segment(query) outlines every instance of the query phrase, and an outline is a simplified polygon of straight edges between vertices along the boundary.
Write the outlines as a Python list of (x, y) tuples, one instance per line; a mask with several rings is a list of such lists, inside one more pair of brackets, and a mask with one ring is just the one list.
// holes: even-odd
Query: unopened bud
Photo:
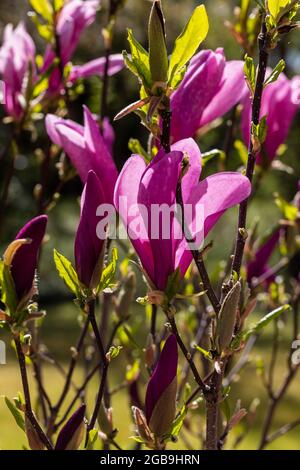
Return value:
[(108, 438), (113, 432), (112, 409), (113, 408), (106, 409), (103, 404), (101, 404), (98, 415), (98, 423), (101, 430)]
[(151, 432), (147, 424), (146, 419), (143, 412), (138, 408), (136, 407), (132, 407), (132, 410), (135, 423), (137, 427), (137, 431), (139, 435), (142, 439), (147, 442), (152, 440), (151, 433)]
[(130, 272), (126, 278), (124, 285), (120, 292), (117, 300), (116, 311), (119, 318), (124, 319), (128, 318), (130, 311), (131, 305), (133, 301), (136, 288), (136, 276), (134, 272)]
[(29, 446), (31, 450), (42, 450), (44, 449), (44, 445), (39, 436), (28, 417), (25, 414), (25, 431), (28, 441)]
[(150, 70), (153, 82), (166, 82), (168, 77), (168, 58), (166, 46), (165, 23), (160, 1), (158, 0), (154, 0), (150, 15), (148, 29), (149, 51)]
[(79, 448), (83, 438), (85, 426), (84, 419), (86, 407), (85, 405), (81, 405), (79, 409), (75, 412), (67, 422), (59, 433), (55, 447), (55, 450), (76, 450)]
[(149, 334), (148, 336), (145, 354), (145, 362), (146, 366), (151, 370), (155, 362), (156, 354), (156, 345), (154, 344), (152, 335)]
[(216, 335), (217, 350), (219, 354), (228, 348), (231, 342), (237, 317), (237, 309), (238, 307), (241, 289), (241, 285), (239, 281), (238, 281), (227, 294), (223, 302), (217, 322)]

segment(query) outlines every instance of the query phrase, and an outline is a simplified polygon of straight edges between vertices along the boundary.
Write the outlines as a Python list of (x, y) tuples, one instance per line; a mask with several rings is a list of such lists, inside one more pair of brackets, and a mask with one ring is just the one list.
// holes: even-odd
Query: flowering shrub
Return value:
[[(171, 48), (166, 35), (168, 20), (164, 15), (162, 1), (152, 0), (149, 14), (147, 47), (143, 46), (128, 28), (128, 52), (113, 54), (116, 20), (128, 6), (125, 0), (108, 0), (107, 20), (101, 33), (105, 54), (80, 65), (72, 63), (80, 39), (91, 24), (98, 21), (99, 0), (30, 0), (31, 17), (40, 37), (36, 46), (24, 23), (5, 26), (0, 53), (0, 68), (3, 96), (3, 126), (10, 139), (4, 150), (0, 210), (0, 230), (6, 227), (17, 165), (25, 145), (34, 158), (32, 170), (34, 203), (30, 204), (31, 220), (17, 222), (22, 227), (16, 237), (8, 236), (0, 264), (0, 327), (12, 343), (18, 362), (23, 389), (16, 398), (5, 397), (5, 403), (27, 439), (27, 447), (33, 450), (150, 449), (162, 450), (176, 448), (219, 450), (240, 445), (257, 420), (256, 382), (251, 384), (252, 402), (242, 394), (243, 371), (254, 362), (250, 352), (259, 338), (274, 329), (271, 352), (256, 366), (269, 401), (259, 417), (264, 420), (256, 448), (263, 449), (300, 424), (300, 412), (277, 428), (273, 419), (297, 374), (300, 364), (292, 350), (299, 339), (299, 242), (300, 200), (296, 169), (280, 160), (300, 106), (300, 77), (284, 75), (285, 59), (273, 62), (287, 33), (300, 27), (296, 17), (300, 2), (292, 0), (241, 1), (233, 22), (225, 22), (241, 52), (231, 61), (221, 46), (214, 51), (203, 47), (213, 21), (203, 4), (197, 5)], [(39, 297), (39, 287), (48, 288), (51, 301), (56, 301), (50, 285), (43, 287), (43, 263), (64, 282), (63, 292), (76, 304), (80, 334), (66, 366), (58, 363), (56, 350), (49, 352), (39, 338), (44, 328), (43, 296)], [(123, 134), (128, 114), (134, 113), (136, 130), (141, 122), (144, 130), (143, 141), (126, 136), (132, 154), (122, 166), (115, 151), (117, 139), (109, 111), (110, 77), (122, 71), (128, 82), (138, 83), (137, 100), (118, 110), (115, 118)], [(77, 211), (77, 230), (68, 240), (74, 248), (73, 261), (66, 258), (60, 235), (55, 240), (53, 260), (48, 255), (60, 207), (66, 220), (69, 216), (62, 203), (77, 174), (76, 195), (81, 196)], [(276, 217), (276, 223), (265, 232), (251, 214), (265, 185), (265, 196)], [(96, 114), (89, 101), (82, 107), (83, 124), (74, 109), (86, 97), (90, 77), (101, 79), (101, 102)], [(275, 194), (265, 182), (277, 171), (291, 176), (293, 196), (287, 199), (278, 187)], [(115, 412), (115, 394), (128, 397), (132, 418), (126, 423), (127, 439), (121, 438), (118, 430), (125, 418)], [(285, 327), (289, 337), (285, 375), (276, 377), (280, 332)], [(43, 374), (46, 360), (63, 372), (63, 384), (54, 393)], [(222, 241), (228, 229), (234, 241), (231, 251)], [(92, 378), (98, 380), (96, 397), (89, 392)], [(217, 223), (233, 207), (227, 226)], [(64, 341), (68, 340), (68, 331), (61, 322), (59, 331)], [(216, 233), (221, 241), (217, 247), (213, 242)], [(211, 143), (218, 134), (218, 149)], [(78, 382), (77, 368), (85, 376)], [(44, 51), (37, 52), (43, 39)], [(38, 389), (28, 378), (32, 374)]]

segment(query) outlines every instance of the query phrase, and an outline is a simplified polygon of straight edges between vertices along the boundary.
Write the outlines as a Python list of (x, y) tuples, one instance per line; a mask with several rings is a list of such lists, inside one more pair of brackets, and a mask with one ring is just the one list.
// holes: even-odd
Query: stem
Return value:
[(104, 393), (107, 376), (109, 361), (106, 356), (106, 354), (97, 324), (95, 313), (95, 300), (93, 299), (87, 303), (88, 317), (94, 333), (97, 347), (99, 351), (102, 364), (102, 375), (98, 392), (94, 409), (91, 419), (87, 427), (86, 445), (88, 440), (89, 431), (94, 428), (97, 418)]
[(170, 153), (171, 149), (170, 142), (170, 138), (171, 118), (172, 114), (170, 110), (170, 102), (169, 98), (166, 97), (166, 102), (165, 109), (161, 110), (160, 113), (162, 120), (162, 131), (160, 139), (161, 144), (164, 149), (166, 153)]
[(33, 428), (39, 437), (39, 438), (43, 443), (48, 450), (53, 450), (53, 446), (49, 440), (36, 419), (32, 409), (31, 400), (27, 375), (25, 357), (22, 348), (21, 342), (19, 336), (14, 338), (19, 365), (21, 376), (22, 382), (25, 401), (25, 413)]
[[(252, 121), (254, 125), (259, 125), (262, 95), (268, 60), (268, 56), (269, 56), (266, 45), (267, 41), (267, 30), (265, 21), (264, 19), (260, 34), (258, 38), (259, 50), (259, 60), (258, 69), (252, 107)], [(236, 272), (239, 277), (243, 258), (245, 242), (245, 238), (244, 234), (247, 220), (248, 198), (240, 204), (239, 209), (238, 228), (236, 240), (235, 249), (231, 273)], [(248, 158), (246, 172), (246, 176), (252, 184), (257, 152), (254, 150), (252, 139), (250, 134), (250, 140), (248, 152)]]
[(157, 306), (153, 304), (152, 303), (151, 321), (151, 326), (150, 330), (152, 338), (154, 344), (156, 344), (156, 330), (157, 312)]
[(215, 371), (213, 372), (210, 383), (210, 391), (206, 395), (206, 450), (218, 450), (218, 445), (219, 441), (218, 434), (219, 404), (220, 400), (220, 394), (224, 369), (224, 365), (222, 365), (220, 374)]
[(178, 345), (180, 348), (184, 356), (190, 367), (196, 381), (199, 386), (204, 394), (206, 394), (208, 390), (208, 388), (203, 381), (200, 376), (192, 356), (187, 349), (181, 337), (176, 324), (175, 318), (171, 316), (166, 312), (167, 317), (172, 329), (172, 331), (176, 338)]

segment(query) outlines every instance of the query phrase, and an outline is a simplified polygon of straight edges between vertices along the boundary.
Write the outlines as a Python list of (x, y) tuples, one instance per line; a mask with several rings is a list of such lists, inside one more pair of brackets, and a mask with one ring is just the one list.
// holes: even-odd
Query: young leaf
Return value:
[(244, 333), (243, 336), (243, 340), (246, 341), (251, 335), (260, 333), (264, 328), (274, 320), (278, 318), (281, 314), (289, 310), (290, 309), (290, 305), (286, 304), (272, 311), (266, 315), (259, 321), (249, 330)]
[(253, 58), (247, 55), (245, 57), (244, 68), (244, 72), (247, 84), (250, 91), (252, 95), (254, 94), (255, 84), (255, 68)]
[(5, 398), (4, 396), (5, 402), (8, 408), (15, 420), (17, 425), (21, 430), (25, 432), (25, 422), (24, 418), (21, 413), (16, 407), (14, 403), (11, 401), (5, 396)]
[(31, 5), (38, 14), (42, 16), (47, 22), (51, 23), (53, 20), (53, 10), (51, 4), (49, 0), (29, 0), (29, 1)]
[(275, 20), (279, 16), (280, 10), (286, 7), (290, 2), (290, 0), (268, 0), (267, 4), (268, 6), (268, 10), (269, 12)]
[(103, 291), (105, 289), (111, 285), (114, 281), (116, 270), (117, 265), (118, 253), (116, 248), (112, 248), (112, 258), (109, 264), (103, 269), (100, 282), (97, 288), (97, 292)]
[(54, 250), (54, 261), (58, 272), (60, 276), (63, 280), (70, 291), (77, 297), (79, 296), (79, 282), (77, 274), (70, 261), (55, 249)]
[(123, 52), (124, 61), (127, 66), (141, 81), (146, 88), (151, 89), (152, 85), (152, 81), (151, 77), (149, 59), (149, 54), (143, 47), (135, 38), (131, 29), (128, 29), (128, 36), (127, 38), (130, 45), (131, 53), (131, 57), (128, 56), (128, 54)]
[(168, 73), (168, 58), (166, 45), (165, 22), (160, 1), (156, 0), (153, 4), (150, 15), (148, 29), (149, 53), (149, 59), (152, 82), (166, 82)]
[(266, 80), (264, 84), (264, 88), (265, 87), (271, 83), (275, 82), (278, 78), (280, 74), (284, 71), (285, 67), (285, 62), (282, 58), (277, 64), (270, 75)]
[(178, 37), (175, 42), (175, 46), (170, 59), (168, 75), (168, 80), (171, 87), (173, 86), (173, 79), (182, 68), (192, 57), (202, 42), (206, 38), (209, 28), (209, 24), (206, 10), (204, 5), (200, 5), (195, 9), (193, 13), (181, 34)]

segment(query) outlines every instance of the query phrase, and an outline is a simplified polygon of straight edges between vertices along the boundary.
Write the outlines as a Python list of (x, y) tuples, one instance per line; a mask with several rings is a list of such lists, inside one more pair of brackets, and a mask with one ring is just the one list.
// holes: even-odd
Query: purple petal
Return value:
[[(138, 203), (144, 205), (147, 209), (148, 234), (153, 255), (154, 265), (154, 283), (158, 289), (164, 290), (167, 284), (168, 276), (174, 272), (175, 260), (175, 249), (176, 245), (172, 237), (174, 221), (174, 208), (176, 201), (176, 190), (181, 167), (181, 163), (183, 156), (183, 152), (173, 151), (163, 157), (153, 161), (146, 169), (141, 179), (138, 197)], [(152, 209), (164, 205), (168, 212), (173, 206), (173, 211), (165, 217), (161, 214), (155, 222)], [(163, 232), (163, 225), (167, 231)], [(155, 229), (155, 234), (152, 233)]]
[[(106, 58), (102, 56), (101, 58), (95, 59), (84, 64), (79, 66), (73, 66), (68, 80), (71, 82), (75, 82), (78, 78), (86, 78), (95, 75), (103, 76), (105, 68)], [(122, 54), (112, 54), (109, 59), (108, 75), (111, 76), (117, 73), (124, 68), (124, 62)]]
[(146, 394), (145, 405), (147, 423), (149, 424), (153, 410), (160, 397), (177, 375), (178, 355), (178, 350), (176, 338), (172, 333), (166, 341), (161, 353), (158, 363), (148, 383)]
[(96, 214), (98, 206), (106, 202), (102, 186), (97, 176), (93, 171), (89, 171), (86, 185), (82, 196), (81, 207), (82, 207), (80, 221), (76, 234), (74, 250), (75, 254), (75, 261), (76, 269), (79, 279), (85, 286), (89, 287), (93, 275), (101, 254), (105, 238), (102, 239), (97, 236), (97, 224), (100, 222), (101, 218)]
[(225, 66), (219, 91), (217, 91), (209, 103), (205, 108), (198, 124), (199, 128), (211, 122), (227, 113), (231, 108), (241, 101), (248, 91), (244, 77), (244, 65), (243, 61), (228, 61)]
[(126, 161), (115, 185), (114, 200), (115, 206), (120, 215), (123, 222), (127, 230), (132, 243), (139, 257), (144, 268), (148, 275), (153, 281), (154, 275), (153, 257), (147, 231), (143, 219), (140, 214), (138, 207), (138, 195), (141, 179), (146, 167), (144, 159), (138, 155), (134, 155)]
[(249, 283), (253, 277), (257, 278), (261, 276), (267, 272), (268, 268), (267, 264), (273, 252), (278, 244), (279, 239), (280, 235), (280, 228), (279, 228), (273, 232), (266, 242), (262, 244), (258, 250), (256, 251), (254, 259), (248, 263), (247, 268), (247, 279)]
[(17, 235), (15, 239), (31, 239), (31, 243), (21, 246), (17, 251), (12, 261), (11, 272), (14, 282), (18, 299), (20, 300), (29, 293), (32, 288), (35, 273), (37, 266), (39, 250), (44, 237), (48, 218), (46, 215), (41, 215), (29, 221), (20, 231)]

